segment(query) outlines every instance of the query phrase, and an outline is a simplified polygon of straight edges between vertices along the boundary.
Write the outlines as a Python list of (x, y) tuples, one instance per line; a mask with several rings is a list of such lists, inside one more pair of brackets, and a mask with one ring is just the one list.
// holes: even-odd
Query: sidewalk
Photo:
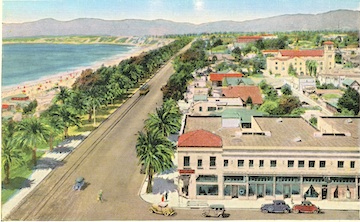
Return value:
[(13, 195), (6, 203), (2, 205), (1, 214), (1, 218), (6, 218), (10, 214), (12, 210), (18, 206), (21, 202), (37, 185), (41, 183), (41, 181), (45, 179), (51, 171), (57, 167), (63, 165), (62, 160), (76, 148), (85, 138), (90, 132), (89, 132), (82, 135), (73, 137), (64, 141), (56, 147), (54, 149), (52, 152), (48, 152), (39, 159), (36, 167), (33, 171), (32, 175), (28, 179), (23, 188)]
[[(166, 201), (171, 207), (176, 208), (189, 208), (186, 203), (189, 201), (205, 201), (208, 205), (213, 204), (223, 204), (225, 208), (232, 209), (254, 209), (259, 210), (262, 204), (268, 203), (272, 203), (272, 201), (261, 198), (254, 200), (242, 200), (234, 198), (227, 200), (211, 200), (189, 199), (178, 195), (177, 186), (177, 179), (179, 175), (177, 171), (173, 170), (153, 177), (153, 193), (149, 194), (146, 193), (146, 189), (148, 182), (146, 177), (142, 186), (139, 194), (142, 199), (150, 204), (151, 203), (157, 203), (161, 202), (162, 196), (165, 192), (168, 192), (168, 201)], [(310, 201), (321, 209), (332, 210), (360, 210), (360, 201), (352, 201), (320, 200), (318, 201), (312, 200)], [(294, 204), (291, 203), (291, 199), (288, 198), (284, 200), (291, 207), (295, 204), (300, 204), (301, 201), (293, 200)]]

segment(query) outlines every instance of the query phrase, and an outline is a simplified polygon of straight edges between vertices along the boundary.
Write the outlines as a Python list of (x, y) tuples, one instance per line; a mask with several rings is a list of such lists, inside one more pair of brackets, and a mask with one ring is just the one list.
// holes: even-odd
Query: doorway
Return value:
[(328, 199), (327, 198), (327, 185), (322, 185), (322, 200)]
[(258, 184), (257, 187), (257, 197), (259, 198), (264, 197), (264, 184)]
[(289, 198), (291, 196), (290, 189), (290, 185), (284, 185), (283, 188), (283, 192), (284, 190), (283, 195), (284, 193), (284, 198)]
[(237, 185), (232, 185), (232, 190), (231, 194), (232, 198), (238, 198), (238, 194), (239, 186)]

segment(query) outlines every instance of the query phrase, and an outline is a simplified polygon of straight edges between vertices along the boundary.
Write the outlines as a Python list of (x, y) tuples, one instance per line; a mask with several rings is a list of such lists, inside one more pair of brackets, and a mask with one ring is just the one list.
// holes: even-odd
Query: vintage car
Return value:
[(261, 207), (261, 212), (266, 213), (288, 213), (292, 210), (291, 209), (289, 205), (284, 202), (286, 201), (280, 200), (273, 200), (273, 203), (269, 204), (263, 204)]
[(74, 186), (73, 184), (73, 189), (76, 190), (81, 190), (83, 186), (85, 183), (85, 179), (82, 177), (78, 177), (77, 179), (76, 177), (75, 184)]
[(302, 201), (301, 204), (294, 205), (292, 209), (292, 212), (295, 213), (320, 213), (320, 208), (313, 204), (309, 201)]
[(167, 216), (171, 216), (175, 214), (175, 212), (172, 208), (168, 206), (168, 204), (164, 202), (161, 202), (157, 204), (152, 204), (150, 208), (149, 207), (149, 212), (153, 213), (160, 214)]
[(224, 217), (225, 208), (224, 205), (220, 204), (214, 204), (207, 207), (208, 208), (203, 209), (202, 215), (205, 217), (220, 217), (220, 216)]

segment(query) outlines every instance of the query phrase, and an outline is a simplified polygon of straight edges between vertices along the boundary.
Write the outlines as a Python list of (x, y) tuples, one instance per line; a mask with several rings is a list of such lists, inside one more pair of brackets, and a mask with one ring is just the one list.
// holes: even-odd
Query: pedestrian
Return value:
[(167, 203), (168, 200), (168, 192), (165, 193), (165, 199)]
[(101, 202), (102, 202), (103, 198), (102, 199), (103, 193), (103, 192), (101, 189), (98, 194), (98, 196), (97, 200)]
[(161, 202), (164, 202), (164, 195), (162, 195), (161, 200)]

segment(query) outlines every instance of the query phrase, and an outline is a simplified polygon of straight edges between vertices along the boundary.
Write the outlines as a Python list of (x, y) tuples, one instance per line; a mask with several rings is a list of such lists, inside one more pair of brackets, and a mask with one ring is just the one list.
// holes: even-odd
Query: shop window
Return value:
[(238, 167), (244, 167), (244, 160), (238, 160)]
[(293, 168), (294, 166), (294, 161), (292, 160), (288, 160), (288, 166), (289, 168)]
[(303, 168), (304, 166), (304, 161), (303, 160), (299, 160), (298, 162), (298, 166), (299, 168)]
[(275, 193), (276, 195), (280, 195), (283, 194), (283, 185), (281, 184), (276, 184), (275, 189)]
[(254, 165), (254, 160), (249, 160), (249, 167), (253, 167)]
[(230, 185), (225, 185), (224, 188), (224, 196), (231, 196), (231, 190), (232, 186)]
[(300, 185), (296, 184), (293, 184), (291, 187), (291, 191), (292, 189), (291, 194), (297, 195), (300, 194)]
[(315, 161), (309, 161), (309, 168), (314, 168), (315, 166)]
[(197, 195), (209, 195), (213, 196), (218, 195), (218, 185), (197, 185)]
[(224, 176), (224, 182), (229, 182), (233, 183), (234, 182), (238, 183), (241, 182), (245, 182), (245, 180), (244, 176)]
[(188, 156), (184, 156), (184, 167), (190, 167), (190, 157)]
[(254, 196), (255, 195), (256, 185), (254, 184), (250, 184), (249, 187), (249, 191), (248, 189), (249, 196)]
[(217, 181), (217, 176), (215, 175), (199, 175), (196, 180), (198, 182), (217, 182), (218, 180)]
[(326, 161), (320, 161), (320, 168), (325, 168), (326, 166)]
[(305, 192), (304, 196), (307, 197), (318, 197), (319, 194), (318, 194), (312, 185), (310, 185), (309, 189)]
[(275, 160), (271, 160), (270, 163), (270, 167), (276, 167), (277, 161)]
[(226, 158), (224, 161), (224, 167), (228, 167), (228, 160)]
[(216, 157), (210, 157), (210, 167), (216, 167)]
[(266, 184), (266, 190), (265, 188), (266, 195), (271, 196), (273, 195), (273, 185), (271, 184)]
[(246, 186), (244, 185), (240, 185), (239, 188), (239, 196), (246, 196)]
[(355, 168), (355, 161), (350, 161), (350, 168)]
[(202, 168), (202, 159), (198, 159), (197, 163), (197, 167), (200, 168)]
[(344, 161), (338, 161), (338, 168), (344, 168)]
[(259, 160), (259, 167), (264, 167), (264, 160)]

